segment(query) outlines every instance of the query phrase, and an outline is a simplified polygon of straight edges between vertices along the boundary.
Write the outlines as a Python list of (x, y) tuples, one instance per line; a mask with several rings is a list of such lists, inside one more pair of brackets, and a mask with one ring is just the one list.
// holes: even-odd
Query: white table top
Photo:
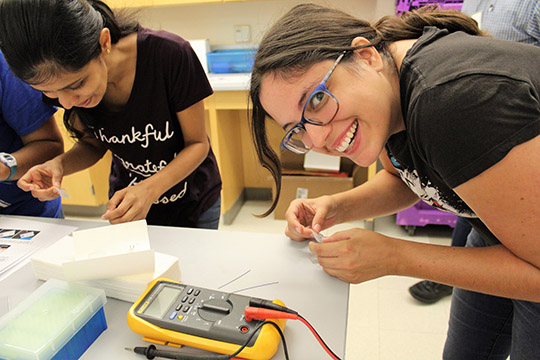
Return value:
[(239, 73), (221, 74), (217, 74), (210, 73), (208, 76), (209, 81), (214, 91), (234, 91), (249, 90), (251, 74), (249, 73)]
[[(308, 320), (334, 352), (340, 357), (344, 357), (349, 285), (324, 273), (321, 268), (310, 260), (307, 242), (300, 243), (292, 241), (283, 235), (149, 226), (150, 244), (155, 251), (178, 256), (182, 274), (182, 282), (201, 287), (268, 299), (279, 299)], [(129, 352), (123, 348), (149, 345), (128, 328), (125, 317), (132, 304), (108, 298), (105, 310), (108, 328), (85, 353), (81, 359), (144, 359), (146, 357)], [(322, 359), (329, 358), (306, 326), (299, 321), (289, 320), (284, 331), (291, 359)], [(43, 283), (35, 279), (31, 266), (27, 264), (9, 277), (0, 282), (3, 296), (8, 296), (13, 307)], [(77, 221), (31, 218), (24, 218), (36, 221), (57, 222), (82, 229), (107, 225), (96, 221)], [(281, 344), (273, 359), (284, 359)]]

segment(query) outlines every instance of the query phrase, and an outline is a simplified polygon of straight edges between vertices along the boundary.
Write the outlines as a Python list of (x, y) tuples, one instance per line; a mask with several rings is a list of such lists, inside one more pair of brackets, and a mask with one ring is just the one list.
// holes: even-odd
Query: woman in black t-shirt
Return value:
[(286, 213), (288, 224), (285, 232), (293, 240), (304, 240), (338, 223), (395, 213), (416, 203), (419, 198), (433, 206), (468, 218), (475, 228), (466, 247), (458, 248), (406, 241), (363, 229), (352, 229), (331, 234), (320, 244), (312, 241), (309, 246), (326, 272), (348, 282), (358, 283), (387, 275), (411, 276), (455, 286), (449, 331), (444, 353), (446, 359), (527, 359), (540, 359), (540, 209), (534, 205), (540, 201), (540, 74), (537, 69), (540, 59), (538, 47), (486, 38), (472, 19), (457, 11), (442, 11), (429, 7), (397, 17), (389, 15), (372, 25), (340, 11), (305, 3), (293, 8), (268, 30), (260, 43), (251, 78), (252, 130), (259, 160), (272, 172), (279, 197), (281, 170), (279, 160), (268, 144), (265, 129), (266, 118), (273, 119), (286, 130), (281, 147), (299, 153), (313, 151), (350, 158), (359, 166), (368, 166), (380, 159), (384, 167), (373, 179), (347, 192), (311, 199), (294, 199)]
[(20, 78), (42, 92), (46, 100), (66, 109), (64, 123), (78, 141), (68, 152), (32, 169), (20, 179), (19, 186), (41, 200), (57, 198), (62, 177), (90, 167), (109, 149), (113, 156), (110, 178), (109, 201), (103, 218), (114, 224), (142, 219), (153, 225), (217, 228), (219, 223), (221, 181), (215, 158), (210, 146), (206, 131), (203, 99), (212, 94), (212, 90), (198, 59), (187, 41), (172, 33), (144, 29), (135, 21), (118, 17), (104, 2), (97, 0), (40, 0), (34, 1), (9, 0), (0, 2), (0, 46), (11, 69)]

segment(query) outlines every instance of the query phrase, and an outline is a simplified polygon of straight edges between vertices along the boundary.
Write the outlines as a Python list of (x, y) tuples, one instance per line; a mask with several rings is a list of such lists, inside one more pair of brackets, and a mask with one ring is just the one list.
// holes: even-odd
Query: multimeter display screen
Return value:
[(159, 293), (150, 304), (144, 312), (144, 314), (158, 318), (162, 318), (179, 294), (183, 289), (176, 288), (164, 286)]

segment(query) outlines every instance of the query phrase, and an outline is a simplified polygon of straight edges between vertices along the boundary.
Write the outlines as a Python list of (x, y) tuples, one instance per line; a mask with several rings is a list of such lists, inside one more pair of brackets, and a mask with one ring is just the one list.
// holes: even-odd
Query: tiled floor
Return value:
[[(408, 293), (408, 287), (418, 281), (417, 279), (391, 276), (351, 286), (350, 292), (346, 355), (347, 360), (367, 359), (372, 360), (425, 360), (440, 359), (445, 338), (450, 304), (450, 297), (446, 298), (433, 305), (424, 305), (414, 300)], [(252, 214), (262, 214), (268, 207), (270, 202), (258, 201), (247, 201), (234, 221), (231, 225), (220, 225), (220, 229), (238, 231), (276, 233), (283, 233), (286, 222), (282, 220), (274, 220), (272, 215), (266, 218), (257, 218)], [(451, 228), (444, 226), (428, 226), (424, 228), (418, 228), (415, 237), (408, 236), (406, 231), (395, 224), (395, 216), (375, 219), (375, 230), (388, 235), (416, 241), (450, 245)], [(363, 227), (364, 221), (342, 224), (324, 232), (328, 233), (353, 227)]]

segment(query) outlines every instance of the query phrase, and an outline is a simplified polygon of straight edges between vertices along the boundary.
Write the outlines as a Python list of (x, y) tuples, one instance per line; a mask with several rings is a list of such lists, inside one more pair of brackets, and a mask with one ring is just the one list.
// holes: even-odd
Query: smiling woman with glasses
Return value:
[(432, 206), (467, 218), (473, 227), (466, 247), (456, 248), (408, 241), (362, 229), (352, 229), (331, 234), (320, 243), (311, 242), (309, 246), (325, 272), (347, 282), (357, 283), (388, 275), (410, 276), (455, 286), (448, 333), (443, 359), (477, 359), (481, 353), (484, 359), (540, 359), (540, 243), (538, 239), (540, 208), (529, 205), (540, 202), (537, 180), (540, 176), (540, 79), (536, 64), (540, 63), (540, 48), (483, 36), (475, 21), (460, 12), (429, 7), (405, 13), (400, 17), (388, 16), (373, 24), (355, 18), (341, 11), (305, 3), (293, 8), (269, 29), (260, 43), (252, 72), (250, 94), (252, 105), (251, 128), (256, 151), (262, 165), (270, 171), (275, 180), (276, 197), (266, 216), (274, 209), (280, 192), (281, 169), (279, 160), (266, 135), (266, 121), (275, 121), (287, 131), (280, 147), (301, 154), (311, 151), (347, 157), (360, 166), (367, 166), (380, 160), (384, 167), (373, 178), (349, 191), (311, 199), (295, 199), (286, 212), (287, 225), (284, 233), (294, 240), (302, 241), (336, 224), (391, 214), (413, 205), (419, 198)]

